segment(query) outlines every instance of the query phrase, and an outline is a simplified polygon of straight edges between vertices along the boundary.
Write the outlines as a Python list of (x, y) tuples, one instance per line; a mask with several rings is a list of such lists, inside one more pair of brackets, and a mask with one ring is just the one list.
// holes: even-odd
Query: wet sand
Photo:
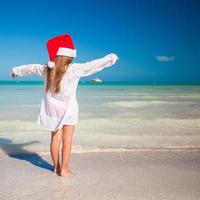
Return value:
[(163, 150), (158, 150), (115, 152), (73, 153), (71, 157), (70, 166), (72, 170), (77, 174), (73, 177), (62, 177), (55, 175), (52, 171), (52, 165), (50, 155), (40, 155), (36, 153), (26, 154), (1, 153), (0, 156), (1, 167), (0, 174), (1, 179), (0, 184), (0, 199), (12, 200), (17, 199), (24, 200), (59, 199), (76, 200), (80, 199), (87, 200), (100, 200), (104, 199), (109, 200), (125, 200), (129, 199), (140, 200), (171, 200), (195, 200), (200, 199), (200, 149), (185, 149)]

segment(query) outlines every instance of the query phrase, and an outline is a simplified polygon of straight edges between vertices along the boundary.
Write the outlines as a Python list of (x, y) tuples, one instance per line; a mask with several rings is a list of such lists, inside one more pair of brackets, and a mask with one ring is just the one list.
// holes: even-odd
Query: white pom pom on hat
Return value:
[(47, 65), (50, 69), (51, 68), (55, 67), (55, 63), (51, 61), (48, 61)]
[(49, 55), (50, 60), (47, 65), (48, 65), (49, 68), (51, 68), (55, 67), (55, 63), (53, 62), (57, 54), (58, 55), (73, 57), (76, 57), (76, 48), (75, 50), (74, 45), (71, 36), (68, 34), (62, 34), (64, 35), (60, 35), (48, 40), (47, 43), (47, 47)]

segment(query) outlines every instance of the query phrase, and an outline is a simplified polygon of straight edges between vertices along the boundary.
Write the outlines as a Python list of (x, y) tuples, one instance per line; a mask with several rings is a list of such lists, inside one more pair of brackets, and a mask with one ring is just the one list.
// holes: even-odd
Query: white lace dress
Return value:
[(21, 76), (27, 76), (33, 74), (38, 74), (43, 78), (44, 82), (43, 95), (41, 104), (40, 111), (37, 118), (37, 124), (51, 131), (55, 131), (59, 129), (62, 129), (63, 125), (77, 125), (78, 121), (79, 108), (76, 97), (76, 91), (80, 77), (88, 76), (102, 70), (103, 69), (112, 65), (117, 61), (118, 57), (114, 54), (111, 53), (103, 57), (89, 62), (81, 63), (72, 63), (70, 64), (61, 81), (60, 90), (59, 94), (54, 94), (49, 92), (45, 93), (46, 83), (46, 71), (47, 66), (44, 64), (31, 64), (18, 66), (13, 68), (12, 70), (16, 75)]

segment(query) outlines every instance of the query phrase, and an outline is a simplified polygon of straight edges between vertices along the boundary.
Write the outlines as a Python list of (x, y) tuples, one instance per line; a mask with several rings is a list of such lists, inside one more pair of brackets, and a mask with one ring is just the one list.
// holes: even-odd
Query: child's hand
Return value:
[(116, 58), (118, 62), (119, 60), (119, 58), (116, 54)]
[(12, 76), (14, 78), (18, 76), (12, 71), (10, 74), (10, 76)]
[(119, 58), (116, 54), (112, 53), (110, 53), (110, 54), (112, 58), (115, 62), (119, 60)]

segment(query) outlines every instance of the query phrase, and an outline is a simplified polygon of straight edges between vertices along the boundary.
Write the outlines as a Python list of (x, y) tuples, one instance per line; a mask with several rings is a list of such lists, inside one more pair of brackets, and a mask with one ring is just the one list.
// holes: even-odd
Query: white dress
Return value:
[(37, 118), (37, 124), (43, 127), (48, 130), (53, 131), (60, 129), (62, 129), (63, 125), (77, 125), (78, 121), (79, 108), (76, 97), (76, 91), (80, 77), (88, 76), (102, 70), (103, 68), (108, 67), (112, 65), (116, 62), (118, 58), (115, 54), (111, 53), (103, 57), (89, 62), (81, 63), (70, 63), (63, 77), (60, 84), (60, 91), (57, 95), (49, 92), (45, 93), (46, 83), (46, 72), (47, 64), (31, 64), (18, 66), (13, 68), (12, 70), (16, 75), (21, 76), (25, 76), (33, 74), (38, 74), (43, 78), (44, 82), (43, 95), (41, 104), (40, 111)]

